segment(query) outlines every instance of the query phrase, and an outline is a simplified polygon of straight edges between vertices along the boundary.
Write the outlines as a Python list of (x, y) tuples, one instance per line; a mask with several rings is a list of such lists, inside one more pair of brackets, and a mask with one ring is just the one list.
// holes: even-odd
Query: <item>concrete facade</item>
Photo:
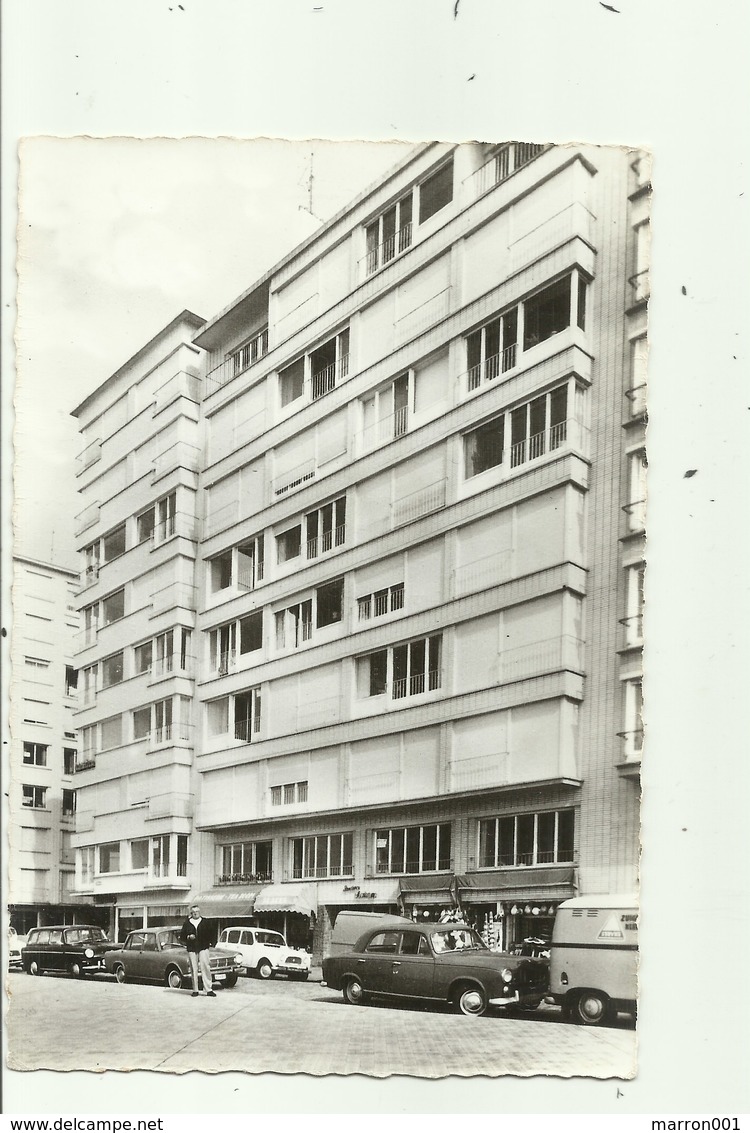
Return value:
[[(81, 772), (77, 831), (79, 892), (116, 899), (118, 920), (182, 910), (190, 888), (223, 924), (254, 915), (322, 953), (339, 909), (400, 909), (427, 919), (454, 905), (503, 946), (549, 931), (557, 903), (569, 895), (635, 887), (638, 867), (645, 338), (649, 174), (637, 153), (608, 148), (515, 144), (421, 146), (201, 329), (183, 316), (78, 408), (85, 444), (79, 543), (91, 581), (82, 615), (97, 637), (80, 661), (89, 698), (79, 718), (96, 765)], [(188, 634), (186, 670), (144, 674), (143, 646), (168, 630)], [(144, 547), (137, 517), (171, 493), (187, 528)], [(153, 875), (155, 837), (171, 836), (169, 885)], [(153, 701), (148, 740), (144, 712), (155, 696), (171, 698), (169, 743), (161, 743), (165, 709)], [(105, 540), (125, 522), (125, 543), (106, 563)], [(133, 868), (132, 847), (150, 837), (147, 864)], [(165, 362), (172, 335), (180, 336), (180, 365)], [(118, 618), (101, 625), (108, 595)]]

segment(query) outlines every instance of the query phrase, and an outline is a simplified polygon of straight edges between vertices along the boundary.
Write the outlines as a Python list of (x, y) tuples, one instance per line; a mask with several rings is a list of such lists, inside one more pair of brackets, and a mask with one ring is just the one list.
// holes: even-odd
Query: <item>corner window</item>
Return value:
[(102, 540), (103, 562), (106, 563), (125, 552), (126, 548), (126, 529), (124, 523), (103, 538)]
[(453, 198), (453, 157), (445, 165), (421, 183), (419, 190), (419, 222), (423, 223), (450, 202)]
[(561, 280), (528, 299), (524, 305), (524, 351), (567, 328), (570, 324), (571, 276), (567, 276)]

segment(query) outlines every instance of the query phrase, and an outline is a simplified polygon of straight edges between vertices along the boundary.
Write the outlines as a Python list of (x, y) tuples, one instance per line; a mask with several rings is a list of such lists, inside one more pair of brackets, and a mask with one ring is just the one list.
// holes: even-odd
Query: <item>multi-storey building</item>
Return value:
[(110, 911), (110, 925), (120, 937), (129, 927), (170, 922), (183, 909), (191, 865), (194, 743), (193, 724), (195, 585), (197, 481), (201, 450), (199, 350), (189, 341), (203, 321), (185, 310), (74, 410), (84, 439), (77, 470), (83, 507), (76, 520), (75, 534), (81, 555), (79, 670), (79, 749), (75, 767), (78, 802), (76, 822), (76, 894)]
[(63, 568), (16, 555), (13, 560), (13, 595), (14, 617), (11, 647), (9, 830), (9, 909), (11, 924), (20, 934), (37, 925), (73, 919), (75, 909), (72, 898), (74, 867), (72, 840), (76, 799), (73, 776), (77, 745), (75, 720), (77, 672), (73, 664), (78, 617), (75, 605), (78, 574)]
[[(191, 738), (163, 752), (174, 782), (165, 795), (196, 798), (195, 818), (169, 830), (192, 839), (185, 876), (207, 912), (227, 922), (251, 915), (284, 925), (291, 936), (322, 951), (340, 909), (402, 910), (425, 919), (456, 903), (479, 927), (492, 923), (503, 944), (549, 930), (558, 901), (576, 893), (623, 890), (636, 885), (639, 847), (640, 662), (643, 580), (643, 432), (648, 183), (643, 161), (624, 149), (516, 144), (423, 144), (197, 332), (192, 342), (207, 355), (201, 403), (178, 401), (192, 428), (200, 478), (180, 464), (177, 509), (202, 522), (195, 577), (190, 539), (169, 552), (186, 570), (164, 586), (195, 586), (168, 628), (194, 631), (195, 685), (169, 686)], [(133, 758), (132, 782), (156, 784), (152, 747), (118, 728), (136, 728), (149, 681), (142, 679), (118, 720), (112, 775)], [(142, 836), (122, 828), (141, 795), (124, 803), (121, 786), (117, 826), (97, 817), (76, 840), (97, 887), (104, 879), (101, 839), (118, 837), (119, 861)], [(140, 577), (147, 559), (134, 529), (121, 546), (123, 569), (106, 580), (99, 551), (97, 600)], [(100, 532), (158, 502), (139, 493), (137, 505), (108, 510)], [(106, 385), (87, 401), (86, 438), (92, 440)], [(174, 785), (182, 749), (186, 783), (193, 758), (192, 793)], [(97, 642), (98, 680), (114, 645)], [(122, 909), (123, 878), (109, 880)], [(94, 490), (105, 511), (110, 488)], [(134, 377), (123, 374), (118, 397)]]

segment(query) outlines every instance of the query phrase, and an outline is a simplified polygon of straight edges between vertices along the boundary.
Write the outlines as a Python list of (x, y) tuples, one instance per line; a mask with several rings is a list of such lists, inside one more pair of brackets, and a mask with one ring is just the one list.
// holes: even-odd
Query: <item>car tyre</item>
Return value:
[(274, 975), (273, 967), (267, 958), (262, 958), (258, 963), (256, 967), (256, 974), (259, 979), (264, 980), (272, 979)]
[(572, 1000), (570, 1016), (575, 1023), (587, 1026), (598, 1026), (610, 1021), (613, 1015), (611, 1005), (607, 996), (600, 991), (586, 989), (576, 993)]
[(230, 973), (225, 977), (224, 982), (224, 986), (227, 988), (233, 988), (237, 984), (238, 980), (238, 973)]
[(117, 964), (114, 966), (113, 973), (116, 980), (119, 984), (123, 984), (126, 979), (126, 975), (124, 967), (122, 964)]
[(29, 974), (33, 976), (41, 976), (43, 972), (37, 961), (33, 960), (30, 964), (28, 970)]
[(76, 978), (82, 978), (84, 974), (82, 967), (80, 963), (75, 961), (70, 964), (69, 971), (70, 975)]
[(177, 967), (172, 967), (167, 970), (165, 978), (166, 985), (171, 988), (176, 989), (182, 988), (184, 984), (184, 980), (182, 972)]
[(343, 997), (346, 1003), (356, 1006), (359, 1006), (365, 1003), (366, 999), (365, 991), (361, 982), (357, 977), (350, 977), (345, 982), (343, 988)]
[(463, 1015), (477, 1017), (484, 1015), (488, 1006), (488, 998), (483, 989), (477, 985), (471, 984), (466, 984), (459, 987), (454, 994), (453, 1002), (456, 1010)]

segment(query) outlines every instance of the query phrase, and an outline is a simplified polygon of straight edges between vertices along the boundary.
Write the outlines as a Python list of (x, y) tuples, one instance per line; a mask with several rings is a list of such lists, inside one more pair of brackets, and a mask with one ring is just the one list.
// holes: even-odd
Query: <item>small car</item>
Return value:
[(8, 935), (8, 970), (22, 970), (22, 956), (21, 951), (27, 941), (26, 936), (21, 935), (11, 928)]
[[(106, 957), (106, 970), (115, 976), (119, 984), (131, 979), (160, 983), (172, 988), (192, 986), (192, 978), (187, 950), (180, 940), (180, 925), (130, 931), (122, 946), (114, 948)], [(212, 947), (208, 953), (213, 981), (229, 988), (235, 987), (244, 962), (238, 952)]]
[(23, 970), (32, 975), (41, 975), (47, 972), (62, 971), (76, 977), (81, 977), (105, 970), (104, 963), (105, 954), (116, 945), (109, 941), (106, 934), (99, 926), (79, 924), (51, 926), (30, 929), (26, 943), (21, 950)]
[(311, 955), (303, 950), (290, 947), (281, 933), (256, 927), (236, 926), (223, 929), (219, 939), (219, 945), (234, 950), (242, 956), (242, 962), (247, 974), (253, 974), (260, 979), (267, 980), (278, 974), (284, 974), (290, 979), (304, 981), (309, 978), (311, 963)]
[(543, 959), (513, 956), (491, 951), (472, 927), (460, 923), (417, 925), (405, 918), (395, 917), (377, 924), (371, 924), (362, 934), (349, 952), (327, 955), (323, 960), (323, 983), (331, 988), (342, 991), (345, 1002), (361, 1005), (371, 996), (397, 997), (450, 1002), (461, 1014), (480, 1017), (491, 1007), (534, 1009), (539, 1006), (549, 987), (549, 963)]

